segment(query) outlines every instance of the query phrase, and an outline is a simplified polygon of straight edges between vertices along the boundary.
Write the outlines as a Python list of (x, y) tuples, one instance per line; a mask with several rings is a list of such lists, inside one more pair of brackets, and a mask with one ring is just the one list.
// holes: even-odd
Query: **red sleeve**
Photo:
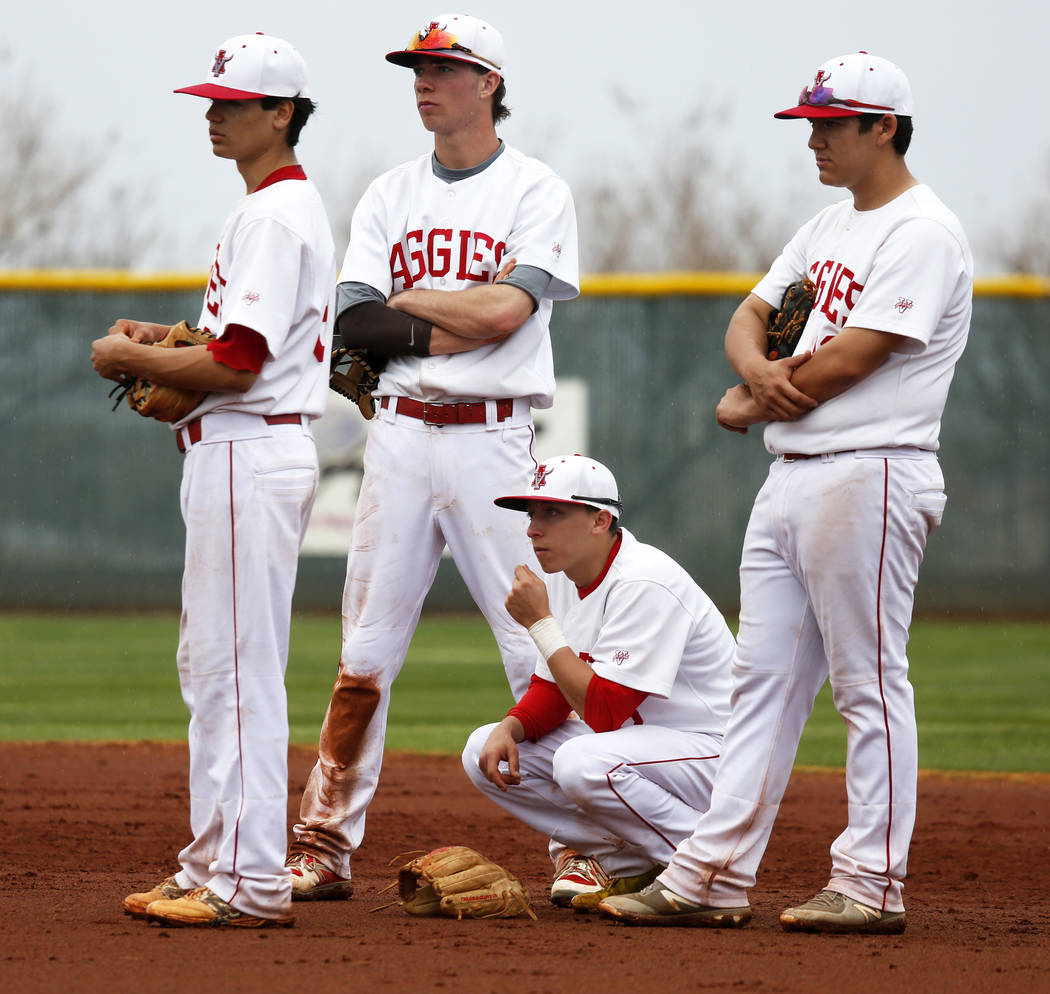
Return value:
[(507, 715), (517, 717), (522, 723), (527, 741), (535, 741), (564, 722), (572, 709), (555, 683), (544, 680), (533, 674), (527, 692), (516, 705), (510, 709)]
[(213, 355), (214, 360), (235, 370), (252, 372), (258, 375), (269, 352), (265, 337), (252, 329), (242, 325), (232, 324), (227, 327), (223, 336), (209, 343), (206, 347)]
[(584, 721), (596, 732), (604, 732), (619, 729), (628, 719), (633, 717), (636, 724), (641, 724), (643, 720), (637, 715), (636, 710), (649, 694), (611, 681), (595, 674), (588, 685), (586, 696)]

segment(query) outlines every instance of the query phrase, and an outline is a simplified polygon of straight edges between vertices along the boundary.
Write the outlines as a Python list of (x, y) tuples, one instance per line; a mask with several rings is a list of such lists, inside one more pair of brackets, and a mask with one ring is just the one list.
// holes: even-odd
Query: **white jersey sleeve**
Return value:
[(507, 237), (505, 257), (515, 257), (519, 266), (534, 266), (549, 273), (553, 279), (544, 296), (552, 300), (569, 300), (579, 295), (577, 228), (574, 204), (566, 183), (551, 172), (542, 176), (527, 189), (521, 201), (511, 230)]
[[(889, 233), (882, 245), (860, 297), (850, 313), (845, 326), (904, 335), (910, 340), (898, 351), (914, 354), (924, 351), (943, 316), (949, 309), (959, 281), (959, 274), (965, 271), (963, 247), (936, 221), (925, 218), (912, 218)], [(916, 266), (916, 259), (922, 259), (922, 265)]]
[(225, 278), (220, 327), (211, 329), (220, 338), (234, 324), (249, 327), (265, 338), (271, 357), (280, 354), (291, 326), (297, 301), (303, 258), (302, 237), (272, 218), (259, 218), (239, 228), (235, 233), (231, 250), (238, 263)]
[(610, 593), (606, 602), (604, 622), (596, 640), (588, 650), (595, 673), (613, 682), (665, 698), (669, 697), (694, 625), (694, 618), (673, 592), (657, 582), (642, 578), (620, 581)]

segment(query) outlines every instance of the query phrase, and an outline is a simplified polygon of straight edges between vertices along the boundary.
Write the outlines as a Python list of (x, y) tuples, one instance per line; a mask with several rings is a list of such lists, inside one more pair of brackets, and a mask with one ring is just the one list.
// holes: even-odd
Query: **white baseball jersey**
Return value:
[(316, 187), (296, 167), (292, 167), (303, 179), (290, 178), (267, 184), (237, 202), (225, 222), (217, 245), (198, 326), (220, 337), (230, 325), (239, 324), (253, 329), (266, 339), (269, 355), (252, 387), (247, 392), (212, 392), (181, 424), (213, 411), (233, 411), (264, 414), (300, 413), (315, 418), (323, 415), (328, 395), (328, 372), (334, 311), (335, 250), (326, 213)]
[(917, 185), (879, 209), (858, 212), (850, 199), (826, 208), (798, 231), (752, 292), (777, 308), (788, 284), (807, 275), (818, 287), (814, 306), (795, 353), (818, 349), (847, 326), (907, 336), (907, 344), (864, 380), (795, 421), (769, 423), (764, 432), (767, 451), (815, 453), (907, 445), (936, 451), (941, 417), (955, 365), (967, 342), (972, 300), (973, 262), (968, 242), (957, 218), (926, 185)]
[[(679, 564), (655, 547), (638, 542), (630, 532), (622, 528), (622, 545), (597, 585), (583, 593), (563, 572), (546, 577), (552, 614), (558, 621), (571, 648), (603, 678), (649, 694), (636, 711), (644, 723), (721, 734), (729, 714), (730, 668), (735, 643), (722, 615), (701, 588)], [(556, 683), (546, 662), (540, 657), (535, 671), (540, 678)]]
[(451, 183), (435, 174), (433, 155), (429, 153), (389, 171), (371, 184), (354, 212), (350, 240), (338, 282), (364, 282), (388, 296), (406, 289), (460, 290), (492, 282), (504, 258), (516, 257), (518, 266), (533, 266), (552, 274), (546, 296), (525, 323), (501, 343), (454, 355), (420, 357), (405, 355), (392, 357), (380, 380), (377, 394), (406, 396), (435, 402), (526, 397), (533, 408), (549, 408), (553, 402), (554, 376), (549, 324), (553, 301), (571, 299), (579, 294), (575, 209), (567, 185), (544, 164), (504, 145), (501, 154), (481, 171)]

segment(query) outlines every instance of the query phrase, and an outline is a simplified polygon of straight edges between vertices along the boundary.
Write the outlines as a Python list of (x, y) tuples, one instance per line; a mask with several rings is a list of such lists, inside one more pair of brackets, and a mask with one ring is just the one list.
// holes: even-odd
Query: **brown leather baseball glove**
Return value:
[(339, 347), (333, 347), (331, 356), (329, 385), (331, 389), (353, 401), (359, 408), (366, 420), (371, 420), (376, 412), (372, 394), (378, 384), (380, 375), (387, 364), (388, 357), (382, 354), (362, 349)]
[(527, 914), (535, 920), (536, 916), (529, 907), (529, 892), (520, 881), (497, 864), (470, 848), (456, 845), (436, 849), (407, 863), (398, 872), (398, 886), (401, 905), (408, 914), (419, 916), (443, 916), (459, 919), (468, 918), (515, 917)]
[[(142, 376), (118, 385), (110, 394), (120, 391), (113, 409), (119, 405), (120, 400), (126, 396), (128, 405), (140, 415), (171, 423), (183, 418), (199, 405), (206, 395), (207, 391), (196, 391), (154, 383)], [(191, 327), (184, 320), (170, 328), (165, 338), (152, 344), (156, 348), (176, 348), (206, 344), (215, 339), (212, 333)]]
[(767, 357), (771, 360), (780, 359), (793, 355), (806, 324), (814, 303), (816, 290), (814, 283), (806, 278), (789, 285), (785, 290), (780, 308), (774, 310), (770, 313), (767, 331)]

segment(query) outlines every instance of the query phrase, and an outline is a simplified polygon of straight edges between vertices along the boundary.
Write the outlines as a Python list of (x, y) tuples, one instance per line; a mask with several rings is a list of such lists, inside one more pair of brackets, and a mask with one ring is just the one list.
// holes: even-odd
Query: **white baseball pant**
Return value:
[(903, 911), (902, 890), (915, 810), (917, 767), (917, 732), (906, 650), (916, 582), (928, 534), (939, 524), (946, 499), (936, 454), (915, 449), (889, 449), (830, 454), (805, 460), (774, 462), (756, 500), (745, 538), (741, 564), (741, 611), (731, 716), (710, 807), (659, 879), (673, 891), (710, 906), (745, 905), (790, 775), (801, 734), (819, 688), (830, 678), (834, 702), (847, 727), (846, 769), (849, 823), (831, 847), (832, 871), (827, 887), (885, 911)]
[(689, 836), (709, 799), (722, 742), (721, 736), (646, 725), (633, 725), (596, 735), (584, 722), (573, 718), (536, 741), (519, 743), (520, 783), (502, 791), (485, 778), (478, 765), (480, 753), (495, 723), (478, 729), (470, 736), (461, 758), (468, 777), (487, 797), (547, 837), (579, 853), (598, 860), (610, 877), (634, 876), (669, 862), (678, 843)]
[(318, 461), (310, 430), (297, 424), (262, 429), (272, 436), (197, 443), (186, 453), (180, 498), (187, 532), (178, 664), (181, 691), (189, 712), (190, 792), (192, 842), (178, 855), (182, 868), (175, 878), (181, 888), (205, 886), (242, 912), (272, 919), (291, 913), (291, 881), (284, 864), (287, 846), (287, 763), (288, 723), (284, 678), (287, 661), (291, 605), (301, 543), (318, 483)]
[(312, 852), (340, 876), (350, 877), (350, 853), (360, 845), (364, 832), (366, 810), (374, 794), (381, 767), (391, 687), (400, 670), (446, 543), (464, 582), (494, 632), (514, 699), (526, 691), (538, 655), (530, 636), (508, 614), (504, 606), (516, 565), (526, 563), (538, 569), (526, 532), (527, 517), (493, 505), (496, 496), (524, 492), (535, 470), (531, 414), (526, 403), (517, 401), (514, 415), (500, 425), (491, 416), (489, 424), (435, 426), (381, 407), (370, 426), (343, 598), (343, 642), (338, 675), (321, 733), (318, 760), (309, 778), (302, 800), (293, 849)]

